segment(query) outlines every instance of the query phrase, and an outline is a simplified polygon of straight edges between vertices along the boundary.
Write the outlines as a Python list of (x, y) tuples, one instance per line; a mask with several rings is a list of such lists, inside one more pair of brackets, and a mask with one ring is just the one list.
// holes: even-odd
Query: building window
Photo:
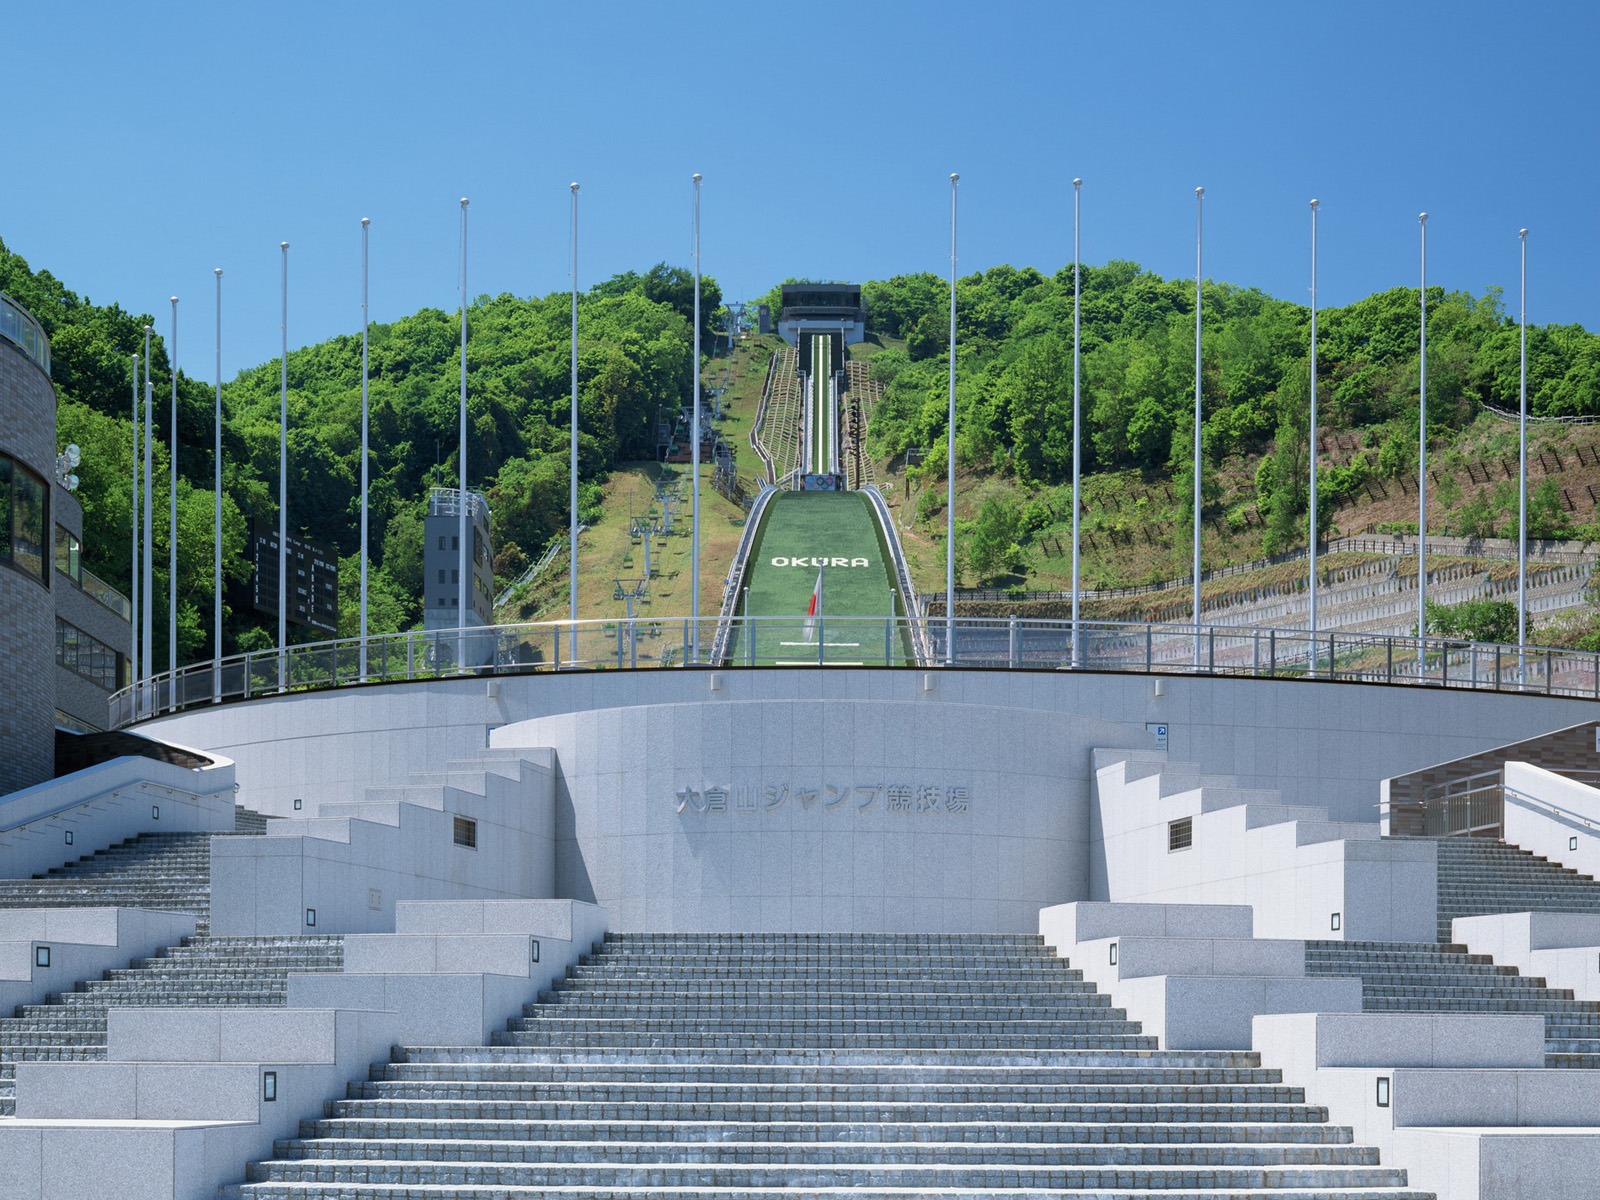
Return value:
[(114, 691), (128, 683), (127, 660), (125, 656), (92, 636), (58, 617), (56, 621), (56, 661), (63, 667), (87, 679), (107, 692)]
[(459, 535), (451, 535), (451, 550), (455, 551), (459, 551), (460, 546)]
[(438, 569), (438, 583), (444, 584), (446, 580), (446, 574), (445, 569)]
[(56, 569), (76, 583), (82, 584), (81, 544), (78, 538), (65, 528), (56, 525), (55, 560)]
[(454, 845), (475, 849), (477, 845), (475, 820), (459, 816), (455, 816), (453, 824)]
[(444, 535), (440, 535), (438, 538), (438, 549), (442, 551), (446, 549), (446, 539)]
[(0, 560), (49, 587), (47, 539), (50, 530), (48, 492), (45, 481), (22, 464), (7, 456), (0, 454)]
[(1192, 817), (1186, 817), (1168, 823), (1168, 845), (1169, 853), (1189, 849), (1192, 844)]
[(450, 582), (453, 584), (459, 584), (459, 568), (450, 570)]

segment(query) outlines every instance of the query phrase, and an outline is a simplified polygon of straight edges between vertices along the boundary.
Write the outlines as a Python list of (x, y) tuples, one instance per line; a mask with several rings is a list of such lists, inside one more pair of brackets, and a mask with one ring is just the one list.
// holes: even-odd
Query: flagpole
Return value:
[(282, 267), (281, 298), (280, 421), (279, 515), (278, 530), (278, 661), (279, 689), (283, 691), (287, 684), (286, 657), (287, 627), (287, 557), (286, 550), (287, 528), (287, 288), (289, 243), (283, 240), (280, 244)]
[(368, 674), (369, 528), (369, 241), (370, 218), (363, 217), (360, 222), (362, 238), (362, 413), (361, 492), (359, 650), (359, 674), (364, 681)]
[(691, 410), (692, 470), (691, 615), (689, 650), (690, 662), (698, 662), (699, 609), (700, 599), (700, 391), (700, 192), (702, 176), (696, 172), (693, 176), (694, 196), (693, 263), (694, 267), (693, 320), (693, 388)]
[(1526, 249), (1528, 229), (1519, 230), (1521, 264), (1520, 275), (1519, 424), (1519, 526), (1518, 549), (1519, 568), (1518, 607), (1518, 681), (1520, 685), (1525, 679), (1527, 599), (1527, 436), (1528, 402), (1527, 396)]
[(222, 620), (222, 437), (221, 385), (222, 381), (222, 268), (213, 268), (216, 284), (216, 327), (214, 417), (214, 513), (213, 672), (213, 701), (221, 699)]
[[(460, 488), (458, 508), (458, 636), (467, 626), (468, 597), (475, 594), (468, 571), (468, 530), (467, 507), (468, 503), (467, 442), (467, 235), (469, 199), (463, 196), (460, 200), (461, 224), (460, 242), (461, 274), (461, 336), (459, 398), (459, 468)], [(458, 637), (458, 668), (465, 665), (465, 640)]]
[(177, 316), (179, 297), (170, 296), (172, 340), (169, 350), (169, 361), (171, 389), (171, 429), (169, 446), (170, 472), (169, 527), (169, 705), (176, 702), (178, 575), (178, 539), (177, 512), (179, 435), (178, 420)]
[(1074, 211), (1073, 234), (1074, 255), (1073, 294), (1073, 486), (1072, 555), (1072, 666), (1081, 666), (1079, 622), (1080, 616), (1080, 502), (1081, 465), (1080, 346), (1081, 335), (1080, 314), (1080, 224), (1081, 178), (1074, 178)]
[(570, 184), (571, 203), (571, 322), (570, 379), (569, 558), (569, 588), (570, 660), (576, 663), (578, 652), (578, 635), (576, 623), (578, 619), (578, 444), (579, 422), (578, 366), (578, 210), (579, 184), (575, 181)]
[(151, 342), (153, 327), (147, 324), (144, 328), (145, 342), (144, 376), (145, 380), (143, 532), (144, 539), (142, 568), (143, 574), (142, 590), (144, 598), (142, 638), (142, 675), (147, 684), (154, 672), (153, 659), (153, 616), (154, 604), (153, 581), (153, 465), (152, 450), (154, 426), (153, 413), (153, 383), (151, 375)]
[(134, 699), (137, 706), (138, 686), (142, 681), (139, 656), (139, 639), (141, 624), (140, 541), (139, 502), (140, 497), (139, 356), (136, 350), (132, 355), (132, 485), (131, 508), (130, 591), (131, 608), (130, 639), (130, 670), (134, 687)]
[(1319, 535), (1317, 478), (1318, 445), (1317, 372), (1317, 221), (1320, 202), (1313, 198), (1310, 202), (1311, 214), (1310, 410), (1310, 476), (1308, 576), (1309, 626), (1311, 637), (1311, 674), (1315, 674), (1318, 664), (1317, 641), (1317, 559)]
[(1419, 402), (1419, 471), (1418, 590), (1417, 613), (1418, 647), (1417, 652), (1419, 678), (1425, 673), (1426, 599), (1426, 506), (1427, 490), (1426, 351), (1426, 223), (1428, 214), (1424, 212), (1419, 215), (1421, 253), (1420, 260)]
[(1202, 493), (1202, 343), (1201, 338), (1202, 316), (1202, 229), (1204, 188), (1195, 188), (1196, 205), (1195, 343), (1195, 389), (1193, 447), (1193, 536), (1192, 559), (1193, 622), (1195, 629), (1194, 657), (1196, 666), (1200, 663)]
[(948, 374), (947, 460), (947, 527), (946, 550), (946, 665), (955, 664), (955, 516), (955, 458), (956, 419), (955, 402), (956, 356), (957, 219), (957, 194), (959, 175), (951, 172), (950, 326)]

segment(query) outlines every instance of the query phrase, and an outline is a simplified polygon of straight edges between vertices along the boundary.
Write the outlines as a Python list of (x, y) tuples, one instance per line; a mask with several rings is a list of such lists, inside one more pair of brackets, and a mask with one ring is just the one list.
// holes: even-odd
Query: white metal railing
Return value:
[(717, 631), (713, 641), (710, 660), (713, 664), (721, 664), (725, 660), (734, 629), (733, 619), (737, 616), (740, 589), (739, 584), (744, 575), (748, 558), (758, 536), (767, 505), (779, 491), (763, 480), (759, 482), (760, 490), (748, 513), (740, 541), (725, 583)]
[[(368, 637), (366, 673), (361, 671), (361, 638), (346, 638), (208, 660), (156, 675), (111, 696), (111, 727), (201, 705), (273, 695), (286, 691), (467, 675), (710, 665), (718, 619), (704, 619), (692, 639), (689, 619), (640, 617), (411, 632)], [(1082, 671), (1306, 678), (1314, 649), (1317, 680), (1439, 687), (1600, 699), (1600, 653), (1461, 642), (1449, 639), (1257, 628), (1083, 621), (1078, 624)], [(800, 616), (735, 618), (746, 651), (733, 666), (932, 665), (945, 660), (946, 623), (893, 615), (880, 617), (826, 616), (826, 642)], [(956, 618), (953, 662), (942, 669), (1069, 669), (1072, 661), (1070, 620)], [(700, 659), (690, 662), (684, 647), (699, 645)], [(927, 659), (907, 648), (928, 644)]]

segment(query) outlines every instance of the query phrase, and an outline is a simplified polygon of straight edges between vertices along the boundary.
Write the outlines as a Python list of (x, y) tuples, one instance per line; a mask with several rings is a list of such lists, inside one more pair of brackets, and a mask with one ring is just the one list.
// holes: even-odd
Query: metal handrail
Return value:
[(1518, 789), (1507, 786), (1503, 790), (1507, 797), (1515, 797), (1519, 800), (1579, 824), (1592, 831), (1600, 832), (1600, 825), (1590, 818)]
[[(225, 701), (358, 684), (498, 673), (708, 666), (717, 621), (704, 618), (694, 639), (687, 618), (640, 618), (547, 622), (378, 635), (366, 638), (367, 668), (363, 674), (360, 638), (338, 639), (209, 660), (150, 677), (111, 696), (110, 725), (115, 729), (156, 715)], [(1466, 643), (1448, 639), (1360, 633), (1320, 633), (1238, 626), (1082, 621), (1078, 627), (1078, 669), (1096, 672), (1158, 673), (1307, 679), (1315, 646), (1317, 681), (1377, 683), (1600, 699), (1600, 653)], [(1071, 620), (956, 618), (953, 661), (942, 669), (1073, 669)], [(870, 647), (916, 637), (923, 624), (912, 616), (828, 617), (829, 634), (853, 629), (863, 650), (850, 658), (880, 661)], [(738, 624), (778, 631), (777, 643), (802, 636), (803, 617), (738, 617)], [(789, 658), (766, 660), (757, 654), (740, 665), (762, 667), (800, 665)], [(700, 656), (691, 662), (681, 648), (700, 645)], [(937, 666), (945, 652), (938, 651), (919, 666)], [(576, 660), (564, 643), (571, 637), (579, 644)], [(887, 654), (884, 663), (906, 666)]]

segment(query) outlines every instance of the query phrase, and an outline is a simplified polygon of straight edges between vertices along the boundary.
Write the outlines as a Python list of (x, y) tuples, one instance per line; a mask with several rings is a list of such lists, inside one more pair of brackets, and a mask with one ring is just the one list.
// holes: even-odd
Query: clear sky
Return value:
[(179, 358), (189, 375), (213, 375), (214, 266), (225, 268), (225, 374), (275, 357), (279, 341), (279, 245), (290, 241), (290, 345), (359, 330), (360, 217), (372, 217), (372, 319), (457, 304), (459, 196), (471, 197), (470, 292), (540, 294), (567, 288), (569, 180), (582, 183), (580, 284), (691, 257), (691, 173), (704, 174), (702, 264), (731, 298), (751, 297), (787, 276), (857, 280), (948, 267), (948, 173), (961, 172), (960, 271), (1007, 263), (1053, 270), (1071, 259), (1071, 178), (1082, 176), (1084, 260), (1131, 259), (1168, 276), (1194, 271), (1194, 186), (1205, 185), (1205, 274), (1302, 302), (1308, 295), (1309, 198), (1321, 198), (1320, 300), (1328, 306), (1418, 279), (1418, 211), (1429, 211), (1429, 282), (1477, 293), (1498, 284), (1516, 307), (1517, 228), (1530, 226), (1530, 319), (1600, 325), (1596, 66), (1600, 5), (1586, 2), (1080, 3), (942, 2), (802, 5), (637, 3), (172, 3), (150, 6), (15, 0), (0, 19), (5, 139), (0, 154), (0, 238), (80, 293), (169, 321), (168, 295), (181, 296)]

